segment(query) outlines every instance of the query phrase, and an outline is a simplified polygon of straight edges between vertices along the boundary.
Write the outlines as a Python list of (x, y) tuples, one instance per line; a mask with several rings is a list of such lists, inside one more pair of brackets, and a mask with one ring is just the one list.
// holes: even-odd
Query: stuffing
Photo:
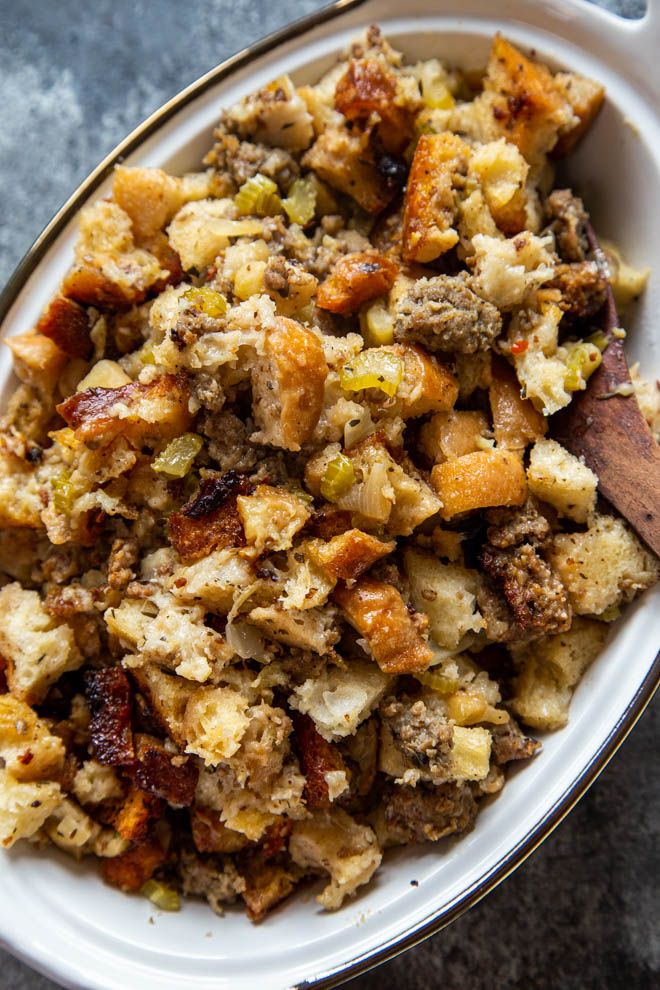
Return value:
[(10, 691), (19, 699), (30, 704), (41, 702), (50, 688), (63, 673), (76, 669), (83, 663), (83, 657), (77, 646), (72, 628), (65, 623), (58, 623), (46, 612), (37, 592), (24, 589), (17, 583), (11, 583), (0, 589), (0, 652), (7, 663), (6, 676)]
[(522, 304), (529, 294), (540, 286), (552, 279), (554, 272), (550, 237), (539, 237), (525, 230), (514, 238), (501, 240), (484, 234), (476, 234), (472, 240), (474, 251), (473, 269), (475, 290), (486, 300), (503, 311), (509, 311)]
[(7, 769), (0, 767), (0, 845), (6, 848), (13, 846), (18, 840), (31, 838), (40, 829), (62, 800), (63, 795), (59, 784), (52, 781), (21, 782), (15, 779)]
[(62, 282), (63, 295), (83, 305), (90, 305), (100, 309), (126, 308), (143, 301), (147, 293), (169, 277), (169, 272), (161, 267), (159, 260), (148, 251), (135, 246), (130, 217), (116, 204), (106, 199), (81, 210), (79, 239), (75, 249), (76, 263)]
[(423, 424), (420, 433), (419, 445), (420, 449), (432, 463), (441, 463), (442, 461), (478, 451), (489, 430), (488, 420), (481, 411), (452, 410), (445, 412), (438, 412)]
[(267, 333), (263, 355), (257, 362), (252, 374), (253, 394), (253, 416), (260, 430), (251, 437), (254, 442), (265, 443), (296, 452), (312, 436), (320, 415), (323, 402), (323, 388), (328, 369), (321, 345), (313, 332), (299, 323), (287, 318), (281, 318), (276, 328)]
[(250, 557), (244, 550), (222, 549), (213, 552), (191, 565), (178, 567), (169, 579), (168, 587), (174, 597), (184, 602), (198, 602), (216, 612), (228, 613), (231, 609), (236, 595), (251, 584), (256, 579)]
[(353, 735), (361, 724), (371, 713), (387, 689), (388, 679), (375, 664), (362, 660), (350, 660), (345, 667), (326, 667), (318, 677), (310, 678), (295, 688), (289, 699), (289, 705), (296, 710), (311, 717), (318, 732), (326, 741), (331, 742)]
[(304, 151), (310, 144), (313, 137), (312, 119), (307, 111), (305, 103), (298, 94), (289, 76), (284, 75), (278, 78), (256, 93), (247, 97), (228, 112), (228, 119), (237, 129), (241, 137), (248, 138), (267, 145), (279, 146), (291, 151)]
[(352, 588), (345, 587), (335, 590), (334, 598), (347, 620), (366, 641), (369, 652), (383, 672), (390, 674), (411, 673), (426, 670), (434, 657), (417, 623), (395, 587), (363, 576)]
[(419, 342), (432, 351), (456, 352), (468, 354), (488, 349), (502, 330), (502, 319), (495, 305), (479, 296), (474, 289), (475, 283), (471, 276), (463, 274), (457, 277), (441, 275), (419, 278), (412, 282), (409, 287), (397, 295), (394, 312), (395, 320), (395, 335), (398, 340), (411, 340)]
[(531, 493), (554, 507), (558, 513), (583, 524), (595, 510), (598, 479), (594, 472), (579, 459), (553, 440), (545, 439), (537, 442), (531, 450), (527, 476), (528, 486)]
[(455, 564), (445, 564), (430, 554), (410, 549), (405, 552), (404, 563), (410, 587), (411, 600), (416, 609), (428, 617), (430, 635), (438, 646), (450, 650), (464, 648), (466, 641), (484, 628), (484, 622), (478, 610), (476, 596), (480, 580), (477, 572)]
[(342, 127), (329, 127), (321, 133), (302, 160), (302, 165), (313, 171), (333, 188), (351, 197), (367, 214), (376, 214), (382, 211), (394, 197), (396, 190), (390, 188), (386, 179), (379, 170), (369, 149), (361, 138)]
[(645, 548), (621, 519), (597, 514), (593, 518), (587, 530), (583, 532), (556, 534), (549, 552), (549, 560), (566, 587), (572, 607), (578, 615), (599, 615), (632, 599), (639, 591), (651, 586), (658, 578), (660, 571), (657, 559)]
[(125, 598), (119, 606), (108, 609), (104, 615), (108, 631), (129, 649), (137, 651), (145, 661), (159, 663), (173, 670), (181, 676), (193, 681), (204, 682), (231, 660), (233, 652), (220, 633), (204, 624), (205, 610), (203, 605), (177, 601), (173, 596), (163, 594), (149, 597), (145, 600)]
[(1, 694), (0, 699), (0, 757), (4, 766), (16, 781), (58, 780), (64, 769), (65, 749), (62, 740), (51, 732), (47, 723), (38, 717), (31, 707), (9, 694)]
[(329, 653), (341, 634), (335, 622), (336, 617), (332, 609), (309, 608), (305, 609), (285, 608), (281, 603), (269, 606), (260, 606), (252, 609), (248, 615), (249, 622), (261, 630), (266, 637), (280, 643), (306, 650), (310, 650), (321, 655)]
[(470, 148), (458, 135), (446, 132), (441, 134), (422, 134), (417, 144), (408, 179), (405, 198), (402, 232), (402, 255), (406, 262), (428, 263), (458, 244), (458, 234), (455, 228), (458, 200), (458, 190), (465, 184)]
[[(120, 890), (144, 894), (146, 881), (204, 900), (218, 913), (237, 900), (257, 923), (311, 876), (326, 876), (319, 904), (332, 910), (370, 881), (387, 847), (466, 833), (483, 802), (505, 785), (509, 764), (533, 757), (540, 747), (516, 722), (545, 730), (565, 725), (572, 693), (623, 606), (659, 579), (660, 565), (620, 518), (597, 512), (598, 475), (552, 438), (563, 435), (551, 418), (583, 389), (600, 356), (595, 327), (610, 286), (620, 306), (642, 293), (647, 275), (630, 267), (611, 244), (598, 251), (586, 206), (569, 188), (554, 190), (554, 159), (569, 154), (596, 117), (605, 95), (599, 82), (551, 69), (496, 35), (485, 74), (428, 59), (410, 66), (373, 25), (315, 80), (299, 88), (284, 75), (221, 112), (201, 171), (176, 176), (160, 168), (116, 166), (109, 195), (81, 210), (72, 266), (32, 327), (7, 341), (18, 381), (0, 421), (0, 846), (24, 839), (102, 861), (102, 878)], [(630, 377), (652, 431), (659, 425), (657, 390), (634, 369)]]
[(325, 872), (330, 875), (330, 882), (316, 900), (327, 910), (335, 910), (362, 885), (368, 882), (380, 863), (382, 856), (373, 831), (367, 826), (359, 824), (340, 808), (327, 811), (316, 812), (310, 819), (295, 824), (289, 843), (289, 850), (294, 863), (306, 869)]
[(488, 391), (495, 440), (498, 447), (521, 452), (532, 442), (539, 440), (545, 435), (547, 428), (546, 419), (534, 406), (530, 400), (522, 397), (520, 384), (512, 368), (504, 362), (498, 360), (491, 363), (491, 380)]
[(588, 667), (602, 650), (608, 631), (608, 624), (584, 618), (575, 618), (569, 630), (537, 641), (529, 646), (514, 649), (514, 658), (519, 670), (513, 682), (513, 694), (508, 704), (524, 724), (540, 730), (556, 730), (567, 724), (570, 703), (575, 687)]
[(339, 259), (327, 278), (321, 284), (318, 291), (316, 301), (319, 308), (338, 314), (346, 314), (355, 312), (365, 303), (373, 299), (386, 294), (393, 285), (398, 269), (397, 265), (390, 259), (373, 251), (345, 255)]
[(288, 549), (292, 545), (294, 537), (309, 519), (311, 512), (303, 500), (289, 490), (260, 484), (251, 495), (240, 495), (237, 499), (237, 506), (247, 541), (259, 554), (265, 550), (274, 551)]
[(465, 512), (492, 506), (522, 505), (527, 497), (527, 483), (524, 468), (520, 459), (514, 454), (502, 449), (480, 450), (457, 457), (435, 465), (431, 473), (431, 482), (441, 502), (441, 514), (445, 520)]

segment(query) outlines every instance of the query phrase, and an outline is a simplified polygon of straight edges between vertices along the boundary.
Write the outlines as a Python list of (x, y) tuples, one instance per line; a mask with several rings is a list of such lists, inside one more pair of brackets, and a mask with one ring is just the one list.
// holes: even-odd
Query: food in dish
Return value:
[[(83, 210), (74, 264), (34, 330), (8, 341), (20, 382), (3, 420), (0, 501), (0, 664), (0, 842), (51, 842), (76, 856), (97, 856), (105, 881), (173, 910), (182, 894), (205, 897), (216, 911), (239, 898), (257, 921), (311, 875), (327, 878), (319, 902), (331, 910), (371, 879), (387, 847), (463, 833), (473, 826), (480, 803), (503, 788), (507, 764), (539, 751), (530, 733), (563, 727), (575, 685), (599, 652), (619, 609), (658, 578), (658, 562), (615, 513), (597, 502), (597, 476), (552, 438), (552, 417), (585, 387), (609, 343), (598, 320), (611, 285), (622, 302), (642, 292), (644, 277), (611, 254), (608, 268), (588, 250), (585, 206), (569, 189), (553, 188), (553, 162), (572, 151), (603, 103), (603, 87), (570, 73), (553, 74), (498, 35), (483, 79), (429, 61), (408, 66), (374, 28), (315, 86), (298, 88), (285, 76), (223, 114), (202, 172), (177, 178), (156, 169), (117, 167), (111, 197)], [(657, 428), (657, 396), (638, 377), (630, 386)]]

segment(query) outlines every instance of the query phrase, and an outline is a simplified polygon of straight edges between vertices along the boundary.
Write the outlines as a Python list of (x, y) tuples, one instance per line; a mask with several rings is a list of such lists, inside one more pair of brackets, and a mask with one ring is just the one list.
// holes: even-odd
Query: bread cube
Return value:
[(59, 623), (45, 610), (37, 592), (23, 589), (17, 582), (6, 585), (0, 591), (0, 652), (7, 662), (7, 679), (11, 692), (19, 699), (33, 705), (42, 701), (50, 688), (65, 672), (77, 669), (84, 660), (76, 644), (74, 633), (70, 626), (65, 623)]
[(477, 411), (452, 410), (437, 413), (424, 423), (420, 432), (420, 447), (424, 453), (434, 464), (481, 450), (479, 441), (484, 438), (489, 428), (488, 421), (484, 413)]
[(456, 725), (453, 729), (453, 744), (451, 752), (450, 772), (452, 779), (459, 781), (474, 780), (482, 780), (487, 776), (490, 769), (490, 758), (492, 739), (491, 734), (487, 729), (479, 727), (468, 728)]
[(489, 398), (496, 442), (499, 447), (516, 451), (523, 451), (529, 443), (538, 440), (545, 435), (547, 428), (545, 417), (536, 409), (530, 400), (521, 397), (521, 386), (513, 369), (503, 361), (492, 361), (492, 377), (489, 389)]
[(633, 598), (641, 591), (653, 585), (660, 577), (660, 566), (656, 557), (644, 547), (622, 519), (606, 515), (596, 515), (586, 532), (560, 533), (555, 536), (549, 554), (549, 560), (567, 589), (572, 607), (577, 614), (598, 615)]
[(448, 131), (440, 134), (422, 134), (416, 148), (408, 179), (405, 197), (402, 236), (402, 253), (405, 261), (427, 263), (442, 255), (458, 242), (458, 234), (454, 227), (457, 210), (456, 186), (459, 178), (466, 174), (470, 149), (462, 139)]
[(501, 449), (470, 453), (435, 465), (431, 473), (431, 482), (442, 503), (441, 515), (448, 520), (461, 513), (488, 507), (522, 505), (527, 497), (527, 485), (525, 471), (520, 458), (513, 453)]
[(582, 461), (563, 447), (556, 440), (544, 439), (537, 442), (531, 450), (527, 476), (529, 489), (536, 497), (552, 505), (559, 514), (580, 523), (584, 523), (595, 508), (598, 479), (595, 473)]
[(18, 782), (6, 768), (0, 768), (0, 847), (9, 848), (20, 839), (32, 837), (42, 826), (64, 797), (59, 785), (54, 782)]
[(57, 778), (64, 768), (65, 750), (62, 740), (51, 733), (48, 724), (35, 713), (28, 705), (9, 694), (0, 695), (0, 754), (3, 764), (17, 781), (33, 781)]
[(389, 681), (385, 674), (372, 661), (350, 660), (342, 667), (328, 666), (318, 676), (307, 679), (295, 688), (288, 700), (290, 707), (311, 717), (319, 734), (329, 743), (355, 734), (358, 727), (371, 713), (386, 692)]
[(454, 564), (445, 564), (430, 554), (408, 548), (404, 555), (404, 564), (410, 587), (411, 599), (416, 609), (428, 616), (430, 635), (440, 647), (451, 650), (457, 649), (465, 637), (484, 628), (484, 621), (477, 608), (476, 595), (479, 585), (479, 576), (477, 572)]
[(242, 522), (247, 542), (254, 547), (257, 552), (286, 550), (291, 547), (295, 536), (308, 520), (311, 514), (310, 510), (303, 500), (286, 488), (276, 488), (269, 485), (258, 485), (252, 495), (239, 495), (237, 499), (237, 509)]
[(356, 312), (364, 303), (386, 294), (392, 286), (398, 271), (398, 267), (395, 262), (375, 251), (367, 251), (345, 255), (339, 259), (328, 276), (319, 287), (316, 300), (319, 308), (338, 314), (347, 314)]
[(207, 766), (214, 766), (232, 757), (238, 750), (250, 720), (247, 713), (248, 699), (238, 692), (228, 687), (198, 689), (190, 698), (186, 706), (183, 727), (187, 741), (186, 752), (192, 753), (202, 758)]
[(350, 132), (344, 127), (328, 127), (319, 136), (302, 160), (303, 166), (316, 172), (319, 177), (335, 189), (353, 198), (366, 213), (378, 214), (394, 199), (395, 191), (389, 187), (385, 178), (376, 167), (372, 154), (358, 135)]

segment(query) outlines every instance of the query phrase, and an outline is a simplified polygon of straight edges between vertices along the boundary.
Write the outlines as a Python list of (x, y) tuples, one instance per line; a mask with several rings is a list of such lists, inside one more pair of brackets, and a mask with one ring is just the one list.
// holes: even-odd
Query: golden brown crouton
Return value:
[(457, 188), (466, 172), (469, 152), (469, 148), (461, 138), (448, 132), (438, 134), (422, 134), (417, 146), (411, 167), (405, 198), (402, 239), (402, 253), (405, 261), (426, 263), (442, 255), (458, 242), (458, 234), (453, 226), (457, 207)]
[(365, 148), (360, 137), (343, 128), (334, 127), (324, 131), (303, 158), (303, 166), (314, 170), (318, 176), (334, 188), (352, 197), (367, 213), (376, 214), (383, 210), (394, 198), (395, 190), (389, 187), (386, 180), (378, 170), (369, 149)]
[(138, 734), (136, 738), (136, 761), (131, 771), (139, 788), (166, 801), (171, 805), (179, 807), (186, 807), (192, 804), (199, 774), (199, 770), (193, 759), (181, 756), (166, 749), (161, 741), (145, 734)]
[(397, 264), (374, 250), (346, 255), (340, 258), (329, 275), (319, 288), (317, 295), (317, 304), (320, 308), (331, 312), (345, 314), (355, 312), (367, 301), (386, 294), (393, 285), (398, 269)]
[(72, 300), (62, 296), (56, 296), (51, 302), (37, 323), (36, 331), (52, 340), (54, 344), (69, 357), (87, 359), (90, 355), (92, 348), (92, 344), (90, 336), (90, 319), (84, 308)]
[(378, 560), (392, 552), (396, 546), (394, 541), (384, 542), (358, 529), (350, 529), (345, 532), (335, 536), (327, 542), (315, 541), (310, 545), (309, 552), (311, 559), (334, 579), (355, 580)]
[(12, 352), (16, 374), (24, 382), (35, 387), (40, 391), (51, 394), (68, 361), (67, 355), (48, 337), (39, 333), (29, 332), (8, 338), (5, 342)]
[(127, 841), (139, 843), (144, 841), (152, 824), (162, 816), (163, 808), (163, 803), (159, 798), (132, 785), (113, 820), (114, 827), (120, 836)]
[(237, 497), (252, 490), (252, 486), (244, 475), (233, 472), (228, 472), (221, 477), (206, 478), (196, 493), (182, 509), (170, 515), (168, 529), (169, 540), (185, 564), (207, 556), (217, 549), (245, 546), (245, 535), (237, 507)]
[(328, 369), (321, 343), (312, 331), (291, 319), (281, 317), (275, 329), (267, 333), (264, 354), (253, 371), (253, 415), (261, 431), (252, 438), (288, 450), (297, 451), (312, 435), (322, 410), (325, 381)]
[(547, 66), (527, 58), (501, 35), (497, 35), (493, 42), (485, 84), (485, 91), (494, 95), (492, 113), (507, 140), (515, 144), (528, 161), (536, 161), (539, 155), (549, 151), (556, 142), (558, 129), (567, 119), (565, 108), (566, 101)]
[(190, 811), (191, 828), (193, 841), (197, 850), (202, 853), (234, 853), (240, 851), (250, 844), (246, 836), (229, 828), (222, 822), (220, 812), (204, 807), (192, 807)]
[(426, 670), (433, 659), (433, 654), (397, 589), (386, 583), (363, 577), (351, 588), (338, 588), (334, 594), (335, 600), (341, 607), (348, 622), (365, 638), (374, 659), (385, 673), (391, 674), (410, 673)]
[(489, 395), (495, 438), (498, 446), (511, 450), (524, 450), (527, 445), (543, 437), (547, 429), (546, 419), (533, 405), (530, 400), (521, 398), (521, 386), (512, 368), (502, 360), (493, 360), (491, 368), (492, 379), (489, 389)]
[(141, 242), (152, 237), (166, 225), (185, 202), (181, 179), (170, 175), (158, 168), (144, 168), (116, 166), (113, 178), (113, 198), (130, 218), (134, 235)]
[(156, 869), (161, 866), (167, 857), (167, 853), (157, 838), (151, 838), (146, 842), (131, 849), (114, 858), (104, 859), (102, 865), (102, 874), (105, 882), (127, 893), (137, 893), (152, 876)]
[(307, 715), (299, 713), (294, 716), (294, 730), (296, 743), (299, 753), (302, 771), (305, 777), (305, 790), (304, 794), (307, 807), (312, 810), (329, 807), (332, 799), (329, 785), (332, 779), (328, 774), (346, 773), (346, 767), (339, 751), (335, 744), (324, 739), (317, 730), (312, 719)]
[(431, 471), (431, 482), (443, 504), (441, 514), (446, 520), (461, 513), (491, 506), (522, 505), (527, 497), (527, 485), (524, 467), (519, 457), (505, 450), (495, 449), (474, 452), (436, 465)]
[(286, 867), (266, 860), (261, 851), (256, 851), (241, 857), (239, 872), (245, 885), (241, 893), (246, 906), (248, 917), (255, 923), (261, 921), (267, 913), (291, 893), (300, 872), (290, 866)]
[(185, 375), (167, 375), (155, 379), (148, 384), (135, 382), (116, 388), (93, 388), (74, 394), (58, 406), (57, 410), (82, 441), (108, 442), (120, 435), (130, 438), (136, 444), (144, 443), (150, 438), (161, 441), (183, 434), (191, 423), (191, 417), (188, 407), (189, 390)]
[(373, 58), (353, 58), (344, 74), (338, 81), (335, 91), (335, 108), (350, 121), (366, 121), (375, 113), (380, 119), (377, 128), (378, 137), (387, 151), (393, 154), (401, 153), (414, 135), (413, 116), (409, 109), (397, 102), (397, 80), (392, 72), (387, 71), (382, 62)]
[(592, 124), (604, 103), (605, 89), (600, 83), (573, 73), (557, 73), (554, 78), (555, 83), (570, 106), (578, 122), (570, 125), (561, 131), (559, 139), (552, 150), (552, 158), (565, 157), (570, 154)]
[(268, 485), (258, 485), (250, 495), (240, 495), (237, 499), (237, 510), (242, 522), (247, 542), (259, 552), (288, 549), (292, 545), (294, 536), (305, 524), (311, 513), (305, 502), (294, 493), (283, 487), (278, 488)]
[(435, 463), (480, 450), (479, 441), (483, 439), (488, 431), (488, 422), (484, 413), (472, 410), (452, 410), (445, 412), (438, 412), (425, 423), (420, 432), (420, 447), (426, 456)]

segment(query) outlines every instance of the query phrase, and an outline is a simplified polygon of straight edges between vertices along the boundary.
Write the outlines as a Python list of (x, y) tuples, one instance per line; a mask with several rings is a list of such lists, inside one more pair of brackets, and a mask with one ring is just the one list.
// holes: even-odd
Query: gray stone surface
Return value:
[[(4, 281), (44, 224), (90, 169), (141, 119), (190, 81), (229, 54), (288, 21), (324, 5), (318, 0), (204, 0), (96, 0), (88, 5), (76, 0), (0, 0), (0, 218), (0, 284)], [(660, 872), (660, 783), (656, 759), (660, 706), (657, 699), (614, 761), (569, 818), (511, 879), (446, 931), (375, 972), (353, 981), (354, 990), (374, 990), (386, 984), (405, 990), (514, 990), (649, 990), (660, 985), (659, 880)], [(55, 985), (0, 951), (0, 989), (5, 990), (53, 990)], [(638, 17), (645, 5), (639, 0), (604, 0), (603, 5)]]

